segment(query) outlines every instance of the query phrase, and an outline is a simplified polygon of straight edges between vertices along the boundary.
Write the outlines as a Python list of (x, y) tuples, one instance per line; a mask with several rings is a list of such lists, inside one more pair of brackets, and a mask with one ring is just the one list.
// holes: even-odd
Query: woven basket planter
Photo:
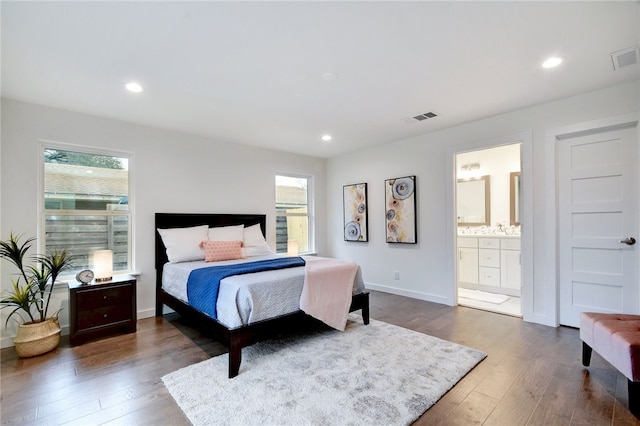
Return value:
[(61, 331), (57, 318), (49, 318), (42, 322), (39, 321), (22, 324), (19, 325), (17, 334), (14, 340), (15, 349), (19, 357), (32, 357), (46, 353), (58, 347)]

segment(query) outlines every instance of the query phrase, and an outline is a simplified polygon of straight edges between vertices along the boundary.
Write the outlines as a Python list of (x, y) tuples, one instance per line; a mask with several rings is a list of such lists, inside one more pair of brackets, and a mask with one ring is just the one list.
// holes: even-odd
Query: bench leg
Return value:
[(592, 353), (592, 348), (584, 342), (582, 344), (582, 362), (583, 366), (589, 366)]
[(365, 296), (365, 302), (362, 308), (362, 315), (364, 324), (367, 325), (370, 323), (370, 316), (369, 299), (369, 295), (368, 292)]
[(630, 411), (636, 416), (640, 416), (640, 382), (635, 382), (628, 379), (628, 406)]

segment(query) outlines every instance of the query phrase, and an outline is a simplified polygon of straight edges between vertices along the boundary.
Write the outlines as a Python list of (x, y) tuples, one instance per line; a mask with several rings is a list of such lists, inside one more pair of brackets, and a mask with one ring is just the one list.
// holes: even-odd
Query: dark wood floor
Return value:
[[(587, 371), (580, 364), (581, 349), (578, 330), (569, 328), (554, 328), (526, 323), (517, 318), (462, 307), (454, 308), (377, 292), (371, 294), (372, 318), (415, 330), (485, 351), (489, 356), (417, 421), (417, 425), (451, 424), (518, 425), (631, 425), (640, 423), (627, 409), (626, 379), (594, 353), (591, 367)], [(56, 351), (36, 358), (19, 360), (12, 348), (0, 350), (1, 424), (56, 424), (183, 425), (188, 421), (162, 384), (161, 377), (170, 372), (224, 352), (224, 348), (183, 323), (176, 315), (162, 319), (150, 318), (139, 321), (137, 333), (100, 340), (71, 348), (65, 336)]]

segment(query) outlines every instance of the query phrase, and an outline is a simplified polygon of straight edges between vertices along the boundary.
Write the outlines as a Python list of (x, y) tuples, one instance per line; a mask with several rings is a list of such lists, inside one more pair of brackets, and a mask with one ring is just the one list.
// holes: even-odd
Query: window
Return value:
[(308, 253), (313, 251), (313, 211), (312, 204), (313, 194), (311, 177), (288, 175), (276, 175), (276, 252), (281, 253), (287, 252), (288, 242), (293, 241), (297, 242), (299, 253)]
[(45, 252), (60, 251), (64, 249), (74, 257), (74, 271), (93, 267), (92, 255), (96, 250), (113, 250), (113, 272), (132, 271), (132, 223), (130, 177), (131, 154), (89, 150), (52, 143), (42, 143), (42, 191), (41, 206), (42, 220), (39, 243)]

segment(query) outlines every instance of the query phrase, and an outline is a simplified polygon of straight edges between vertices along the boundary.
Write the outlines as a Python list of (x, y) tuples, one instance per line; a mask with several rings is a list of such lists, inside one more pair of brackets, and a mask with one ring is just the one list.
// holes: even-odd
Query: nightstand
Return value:
[(74, 346), (89, 340), (114, 334), (119, 332), (132, 333), (136, 331), (136, 278), (129, 275), (114, 276), (110, 281), (85, 284), (74, 281), (68, 283), (69, 290), (70, 322), (70, 344)]

